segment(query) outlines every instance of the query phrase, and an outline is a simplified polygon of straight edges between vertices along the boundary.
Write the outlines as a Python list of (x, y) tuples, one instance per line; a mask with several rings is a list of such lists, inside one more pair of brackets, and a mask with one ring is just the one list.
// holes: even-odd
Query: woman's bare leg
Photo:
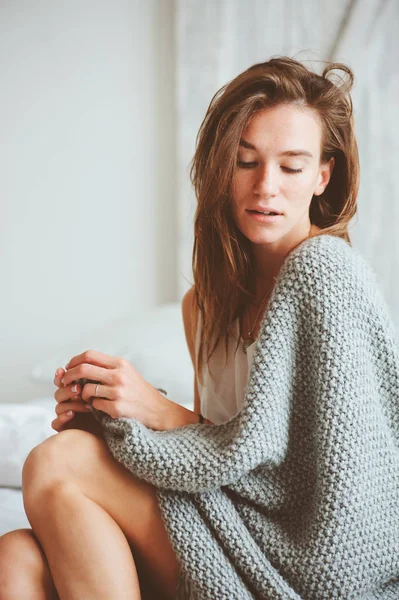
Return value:
[[(32, 529), (27, 528), (12, 531), (0, 536), (0, 600), (19, 600), (23, 599), (36, 600), (60, 600), (53, 581), (46, 556)], [(138, 571), (142, 600), (153, 600), (159, 596), (139, 556), (134, 556), (134, 549), (130, 546)]]
[[(57, 526), (59, 536), (64, 530), (59, 529), (67, 519), (73, 524), (75, 511), (82, 511), (81, 500), (89, 500), (94, 510), (102, 509), (120, 529), (129, 544), (133, 562), (143, 585), (142, 599), (172, 600), (175, 596), (181, 567), (166, 531), (156, 496), (156, 488), (146, 482), (135, 477), (114, 459), (104, 441), (89, 433), (76, 429), (59, 433), (33, 449), (25, 462), (22, 473), (22, 489), (26, 514), (35, 532), (42, 544), (51, 568), (52, 562), (44, 542), (40, 537), (39, 525), (49, 537)], [(71, 547), (69, 552), (73, 559), (76, 554), (75, 545), (80, 543), (80, 536), (71, 536), (65, 524), (65, 535)], [(68, 492), (76, 501), (70, 505), (69, 514), (65, 515), (66, 502), (63, 496)], [(82, 569), (91, 558), (90, 550), (85, 552), (78, 565)], [(92, 527), (91, 520), (83, 520), (81, 536), (84, 536), (86, 522)], [(111, 560), (106, 567), (115, 570), (115, 562)], [(109, 543), (106, 537), (100, 536), (102, 545)], [(58, 583), (53, 572), (54, 581), (60, 594)], [(151, 592), (146, 597), (147, 586)]]
[(139, 580), (133, 556), (128, 541), (119, 526), (105, 510), (81, 493), (78, 487), (70, 483), (61, 483), (37, 494), (34, 502), (25, 499), (25, 510), (33, 530), (46, 555), (54, 582), (60, 599), (75, 600), (85, 599), (108, 600), (116, 598), (130, 600), (141, 599)]
[(0, 600), (18, 600), (22, 599), (37, 600), (58, 600), (58, 595), (54, 585), (45, 555), (32, 530), (27, 528), (8, 532), (0, 537)]
[[(135, 477), (115, 460), (103, 440), (85, 431), (69, 430), (53, 436), (32, 450), (25, 462), (22, 474), (22, 489), (26, 514), (42, 544), (52, 571), (52, 563), (50, 553), (51, 542), (46, 546), (44, 538), (49, 536), (58, 527), (57, 535), (64, 533), (71, 547), (68, 551), (72, 562), (79, 553), (78, 568), (82, 571), (91, 559), (91, 546), (99, 542), (101, 553), (103, 544), (108, 545), (108, 553), (112, 557), (103, 568), (112, 572), (120, 570), (120, 561), (112, 559), (113, 552), (109, 548), (109, 543), (104, 533), (94, 538), (88, 550), (82, 553), (79, 549), (81, 538), (85, 536), (85, 526), (96, 527), (96, 519), (76, 519), (75, 514), (88, 506), (86, 501), (83, 507), (82, 500), (91, 501), (93, 510), (104, 511), (120, 529), (130, 546), (131, 560), (144, 584), (150, 581), (150, 588), (156, 591), (148, 597), (166, 600), (175, 598), (180, 571), (180, 565), (166, 531), (156, 496), (156, 489), (147, 482)], [(81, 529), (80, 536), (72, 536), (69, 530), (78, 523)], [(59, 595), (61, 590), (55, 576), (52, 572)], [(65, 569), (65, 576), (70, 578), (70, 574)], [(64, 509), (69, 505), (69, 513)], [(148, 599), (143, 592), (143, 600)]]

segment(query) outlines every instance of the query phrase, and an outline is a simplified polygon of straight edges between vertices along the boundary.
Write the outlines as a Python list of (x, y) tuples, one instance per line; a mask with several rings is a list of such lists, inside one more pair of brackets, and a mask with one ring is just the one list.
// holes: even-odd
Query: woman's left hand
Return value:
[(92, 405), (93, 407), (106, 413), (112, 418), (124, 417), (137, 419), (147, 427), (155, 430), (160, 429), (170, 401), (140, 375), (126, 359), (111, 356), (92, 350), (88, 350), (72, 359), (65, 367), (67, 371), (62, 380), (65, 386), (81, 378), (85, 378), (101, 382), (98, 386), (98, 397), (95, 396), (97, 384), (93, 383), (85, 383), (80, 396), (86, 402), (93, 398)]

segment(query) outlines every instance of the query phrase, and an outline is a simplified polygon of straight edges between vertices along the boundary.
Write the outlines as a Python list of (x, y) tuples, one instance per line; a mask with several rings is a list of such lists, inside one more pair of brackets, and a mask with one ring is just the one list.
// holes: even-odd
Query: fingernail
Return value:
[(90, 405), (86, 405), (85, 408), (85, 410), (90, 411), (91, 411), (92, 413), (93, 409)]
[(73, 411), (70, 410), (65, 413), (69, 416), (72, 416), (73, 412)]

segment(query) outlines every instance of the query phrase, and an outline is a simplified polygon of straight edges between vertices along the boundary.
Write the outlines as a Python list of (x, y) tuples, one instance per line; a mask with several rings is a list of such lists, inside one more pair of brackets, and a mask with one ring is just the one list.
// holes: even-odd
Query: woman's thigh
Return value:
[(44, 552), (32, 529), (26, 528), (15, 530), (0, 536), (0, 598), (7, 597), (33, 598), (43, 600), (58, 600), (58, 596)]
[[(11, 531), (0, 536), (0, 600), (4, 598), (31, 598), (37, 600), (60, 600), (56, 589), (47, 559), (42, 547), (33, 530), (29, 528), (24, 528)], [(154, 593), (158, 594), (158, 590), (154, 590), (153, 583), (140, 560), (135, 556), (135, 562), (140, 582), (141, 600), (154, 600)], [(131, 547), (132, 554), (135, 555), (134, 549)]]
[(126, 536), (143, 577), (154, 583), (165, 596), (173, 599), (179, 577), (180, 565), (170, 542), (161, 514), (156, 494), (156, 488), (149, 483), (136, 477), (114, 459), (104, 440), (85, 431), (71, 429), (59, 433), (49, 438), (33, 450), (25, 461), (23, 472), (23, 483), (24, 501), (29, 503), (29, 498), (47, 487), (54, 488), (53, 484), (66, 483), (75, 485), (79, 491), (101, 506), (114, 519)]

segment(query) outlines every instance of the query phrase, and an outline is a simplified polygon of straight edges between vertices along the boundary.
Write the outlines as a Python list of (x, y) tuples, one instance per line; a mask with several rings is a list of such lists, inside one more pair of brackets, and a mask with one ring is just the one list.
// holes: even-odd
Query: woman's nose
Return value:
[(278, 181), (277, 183), (278, 175), (274, 172), (272, 167), (268, 166), (264, 166), (263, 168), (259, 168), (256, 181), (254, 187), (254, 193), (261, 195), (268, 195), (276, 193), (277, 189)]

